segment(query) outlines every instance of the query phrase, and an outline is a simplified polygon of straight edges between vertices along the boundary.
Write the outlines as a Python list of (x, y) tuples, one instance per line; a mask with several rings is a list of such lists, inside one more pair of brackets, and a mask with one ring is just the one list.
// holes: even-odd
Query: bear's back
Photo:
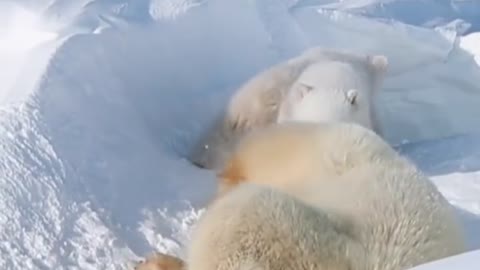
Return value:
[[(346, 180), (343, 184), (342, 196), (337, 197), (340, 201), (347, 200), (353, 207), (344, 212), (335, 211), (344, 214), (349, 211), (358, 223), (362, 223), (365, 227), (363, 239), (367, 250), (371, 252), (374, 265), (379, 269), (389, 269), (406, 268), (460, 253), (466, 251), (466, 244), (461, 225), (454, 213), (453, 208), (431, 181), (411, 164), (408, 160), (399, 157), (390, 163), (373, 162), (373, 163), (351, 171), (343, 176)], [(331, 205), (339, 204), (333, 200)], [(352, 184), (352, 179), (357, 182)], [(341, 179), (336, 183), (342, 183)]]
[[(409, 266), (455, 254), (465, 250), (465, 245), (459, 224), (450, 205), (429, 179), (416, 169), (414, 165), (395, 151), (376, 134), (355, 124), (322, 124), (290, 123), (268, 128), (251, 135), (240, 148), (239, 154), (233, 160), (233, 164), (237, 164), (237, 170), (231, 170), (233, 178), (240, 176), (243, 181), (261, 183), (283, 191), (304, 202), (323, 210), (352, 218), (362, 229), (362, 242), (370, 252), (373, 266), (383, 269), (395, 269)], [(232, 165), (222, 176), (229, 178), (229, 169), (236, 167)], [(301, 171), (289, 170), (290, 166)]]
[(281, 269), (303, 270), (312, 269), (363, 269), (365, 255), (362, 247), (355, 239), (356, 235), (355, 228), (348, 220), (329, 214), (306, 205), (277, 190), (249, 183), (244, 183), (215, 202), (202, 217), (193, 233), (190, 249), (187, 260), (189, 265), (194, 265), (196, 270), (204, 270), (217, 269), (226, 270), (241, 269), (242, 265), (248, 264), (255, 268), (266, 270)]
[(391, 155), (392, 149), (373, 132), (356, 124), (348, 123), (326, 123), (286, 122), (254, 131), (244, 137), (237, 145), (219, 176), (220, 193), (229, 190), (239, 183), (247, 181), (268, 185), (284, 191), (290, 194), (309, 189), (308, 185), (318, 181), (332, 181), (351, 167), (345, 167), (345, 159), (355, 166), (368, 163), (372, 160)]

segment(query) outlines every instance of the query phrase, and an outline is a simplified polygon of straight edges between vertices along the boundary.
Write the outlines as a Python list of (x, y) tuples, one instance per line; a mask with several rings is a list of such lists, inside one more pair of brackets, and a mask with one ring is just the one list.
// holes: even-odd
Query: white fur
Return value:
[(347, 221), (343, 221), (335, 216), (328, 217), (327, 213), (304, 204), (292, 197), (270, 188), (249, 184), (244, 184), (220, 199), (207, 210), (197, 224), (193, 232), (187, 255), (188, 270), (258, 270), (272, 270), (285, 269), (300, 270), (321, 269), (344, 270), (354, 269), (359, 270), (366, 270), (364, 261), (365, 253), (354, 231), (354, 227)]
[(397, 153), (375, 133), (359, 125), (346, 123), (324, 124), (302, 123), (298, 122), (272, 126), (253, 133), (239, 146), (249, 148), (239, 157), (247, 181), (222, 196), (207, 210), (194, 231), (187, 260), (190, 269), (201, 270), (213, 269), (226, 270), (240, 269), (244, 264), (256, 269), (270, 270), (279, 269), (330, 269), (401, 270), (434, 260), (464, 252), (466, 248), (461, 228), (453, 214), (451, 206), (431, 182), (407, 160)]
[(370, 73), (351, 64), (338, 61), (328, 61), (315, 63), (306, 68), (286, 95), (280, 107), (277, 122), (279, 123), (291, 121), (324, 122), (351, 122), (356, 123), (380, 133), (378, 129), (378, 123), (373, 123), (377, 119), (371, 116), (376, 115), (375, 111), (374, 102), (378, 89), (374, 89), (375, 84)]
[(331, 50), (318, 47), (314, 47), (305, 51), (298, 56), (275, 65), (261, 72), (249, 80), (236, 91), (227, 105), (224, 112), (212, 126), (207, 129), (205, 134), (200, 139), (190, 155), (190, 161), (200, 167), (211, 169), (217, 169), (221, 167), (236, 141), (246, 133), (256, 128), (267, 126), (277, 121), (280, 104), (294, 83), (307, 67), (318, 62), (326, 62), (339, 61), (355, 67), (357, 71), (365, 73), (372, 83), (372, 89), (378, 89), (381, 83), (388, 64), (387, 57), (379, 55), (369, 55), (337, 50)]

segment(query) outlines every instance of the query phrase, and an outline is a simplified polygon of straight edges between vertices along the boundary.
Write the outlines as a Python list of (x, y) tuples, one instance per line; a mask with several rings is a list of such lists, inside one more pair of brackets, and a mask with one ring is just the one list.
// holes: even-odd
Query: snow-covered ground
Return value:
[(395, 20), (404, 22), (413, 25), (428, 27), (440, 27), (448, 25), (453, 22), (459, 29), (462, 34), (480, 31), (480, 2), (476, 0), (344, 0), (340, 1), (336, 0), (307, 0), (299, 2), (304, 2), (310, 4), (316, 3), (317, 7), (332, 9), (348, 11), (355, 14), (360, 14), (368, 17), (386, 20)]
[(472, 33), (460, 39), (460, 46), (466, 50), (472, 53), (475, 57), (476, 62), (480, 65), (480, 32), (476, 32), (478, 33)]
[(475, 250), (458, 255), (443, 259), (432, 262), (412, 268), (410, 270), (452, 270), (456, 269), (469, 270), (474, 270), (478, 269), (480, 254), (480, 250)]
[[(431, 176), (433, 181), (458, 210), (468, 232), (471, 250), (480, 248), (480, 68), (474, 57), (480, 47), (480, 37), (475, 33), (462, 37), (449, 27), (421, 28), (396, 21), (382, 22), (352, 15), (348, 10), (319, 9), (319, 5), (330, 4), (335, 1), (260, 0), (256, 1), (222, 0), (139, 0), (23, 1), (0, 5), (0, 32), (0, 269), (128, 269), (129, 262), (156, 249), (182, 256), (190, 227), (202, 212), (214, 189), (214, 174), (191, 166), (185, 158), (188, 149), (218, 112), (234, 89), (259, 70), (313, 45), (352, 49), (385, 54), (390, 58), (391, 66), (380, 106), (381, 118), (387, 129), (387, 139), (409, 157)], [(17, 9), (20, 2), (29, 7), (27, 11)]]

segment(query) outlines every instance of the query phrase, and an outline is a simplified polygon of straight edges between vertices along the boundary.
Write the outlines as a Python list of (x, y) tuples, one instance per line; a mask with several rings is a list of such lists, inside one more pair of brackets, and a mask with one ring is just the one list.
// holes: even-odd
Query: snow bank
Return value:
[[(106, 31), (98, 35), (77, 35), (68, 39), (50, 61), (40, 84), (19, 103), (3, 105), (0, 126), (0, 199), (0, 269), (124, 269), (127, 261), (155, 249), (177, 253), (186, 236), (185, 231), (213, 191), (213, 173), (191, 167), (184, 157), (191, 141), (225, 100), (228, 89), (238, 85), (260, 69), (272, 63), (268, 37), (261, 27), (253, 12), (243, 11), (228, 17), (232, 20), (225, 22), (218, 10), (204, 7), (171, 25), (156, 25), (140, 29), (135, 27), (121, 31)], [(248, 44), (239, 55), (238, 45)]]
[(475, 59), (479, 66), (480, 66), (480, 32), (478, 33), (472, 33), (464, 37), (460, 40), (460, 46), (464, 49), (468, 51), (475, 56)]
[[(0, 3), (0, 105), (18, 101), (23, 96), (31, 92), (37, 83), (39, 78), (43, 73), (48, 60), (61, 43), (62, 39), (56, 40), (57, 34), (44, 27), (47, 23), (37, 14), (13, 4), (7, 2), (5, 3)], [(22, 80), (20, 76), (28, 79)], [(33, 48), (37, 48), (36, 50), (32, 51)]]
[(452, 270), (456, 269), (469, 270), (476, 270), (480, 264), (480, 250), (477, 250), (466, 253), (450, 257), (440, 260), (412, 268), (409, 270)]
[[(392, 129), (388, 135), (392, 142), (438, 137), (475, 129), (477, 119), (469, 113), (478, 113), (479, 103), (478, 69), (470, 55), (449, 43), (439, 33), (398, 25), (388, 25), (334, 13), (318, 13), (311, 9), (298, 9), (293, 16), (286, 12), (292, 2), (261, 1), (257, 2), (213, 0), (205, 4), (191, 7), (173, 20), (141, 25), (124, 24), (92, 34), (78, 34), (47, 46), (62, 45), (51, 58), (46, 52), (40, 55), (46, 68), (39, 82), (24, 89), (14, 100), (3, 100), (0, 112), (0, 269), (127, 269), (128, 262), (155, 249), (182, 256), (190, 227), (198, 217), (214, 190), (214, 172), (196, 169), (184, 157), (194, 141), (219, 111), (232, 91), (256, 72), (313, 44), (384, 52), (391, 58), (392, 68), (382, 106), (382, 117)], [(452, 201), (462, 193), (461, 189), (447, 194)], [(436, 147), (420, 146), (427, 151), (433, 151)], [(282, 33), (276, 25), (288, 25)], [(459, 157), (453, 157), (444, 163), (455, 162)], [(453, 153), (472, 146), (449, 151)]]
[(408, 24), (426, 27), (436, 27), (444, 25), (454, 21), (462, 21), (466, 26), (460, 34), (465, 33), (480, 31), (480, 2), (473, 0), (424, 0), (420, 1), (416, 0), (344, 0), (340, 1), (336, 0), (305, 0), (304, 2), (312, 4), (317, 2), (317, 6), (326, 9), (331, 9), (340, 10), (373, 18), (391, 20), (401, 21)]

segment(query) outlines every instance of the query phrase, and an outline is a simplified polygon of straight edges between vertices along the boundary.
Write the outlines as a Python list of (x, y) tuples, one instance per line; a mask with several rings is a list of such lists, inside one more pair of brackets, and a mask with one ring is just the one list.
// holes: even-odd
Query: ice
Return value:
[[(444, 32), (411, 26), (396, 22), (384, 23), (338, 11), (318, 10), (318, 1), (303, 5), (298, 1), (240, 1), (228, 0), (192, 1), (97, 1), (23, 1), (51, 20), (32, 27), (55, 36), (16, 56), (0, 52), (0, 230), (0, 269), (128, 269), (130, 262), (155, 250), (183, 256), (190, 229), (210, 199), (215, 187), (214, 172), (195, 168), (185, 159), (188, 150), (221, 109), (234, 89), (258, 71), (314, 45), (354, 49), (369, 52), (384, 53), (390, 58), (391, 66), (380, 108), (381, 118), (386, 123), (388, 141), (395, 145), (410, 141), (397, 147), (429, 174), (433, 181), (457, 209), (470, 236), (470, 248), (480, 248), (479, 229), (480, 192), (479, 188), (480, 142), (478, 119), (480, 104), (480, 70), (471, 53), (473, 47), (447, 39)], [(470, 35), (459, 40), (469, 40)]]

